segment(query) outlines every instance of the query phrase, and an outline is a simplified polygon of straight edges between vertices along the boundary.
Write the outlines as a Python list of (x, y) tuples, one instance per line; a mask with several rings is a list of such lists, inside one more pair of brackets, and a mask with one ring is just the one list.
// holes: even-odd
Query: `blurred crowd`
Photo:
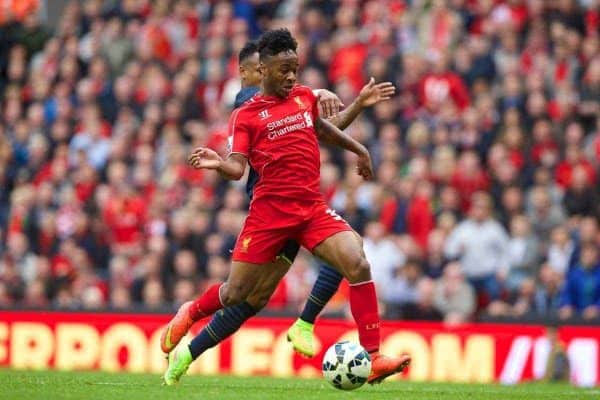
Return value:
[[(195, 296), (209, 284), (227, 277), (230, 252), (249, 205), (241, 182), (224, 182), (215, 173), (189, 169), (185, 159), (193, 147), (204, 145), (226, 154), (227, 122), (239, 84), (236, 56), (245, 42), (269, 28), (288, 27), (299, 41), (300, 81), (312, 87), (331, 89), (348, 105), (369, 77), (395, 83), (398, 95), (365, 111), (346, 131), (370, 148), (378, 179), (367, 183), (355, 174), (353, 155), (335, 149), (322, 147), (322, 189), (329, 203), (362, 235), (386, 317), (462, 321), (484, 314), (513, 317), (539, 315), (593, 319), (600, 313), (599, 201), (598, 178), (600, 159), (600, 2), (596, 0), (428, 0), (332, 1), (85, 0), (68, 2), (53, 30), (41, 22), (34, 0), (20, 13), (0, 11), (0, 306), (113, 309), (173, 307)], [(295, 313), (309, 294), (319, 263), (302, 252), (268, 305), (272, 309)], [(347, 290), (343, 285), (327, 311), (344, 310)]]

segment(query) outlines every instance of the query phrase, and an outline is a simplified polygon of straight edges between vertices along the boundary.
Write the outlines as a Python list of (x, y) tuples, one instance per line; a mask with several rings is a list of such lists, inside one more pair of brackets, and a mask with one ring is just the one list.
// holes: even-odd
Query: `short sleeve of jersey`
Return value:
[(246, 121), (243, 120), (243, 113), (239, 112), (243, 109), (236, 109), (232, 114), (229, 121), (229, 137), (230, 153), (239, 153), (248, 157), (250, 141), (250, 130)]
[(309, 88), (305, 86), (301, 86), (304, 90), (305, 94), (304, 94), (307, 99), (309, 99), (311, 106), (313, 117), (313, 122), (317, 118), (319, 117), (318, 102), (317, 96), (315, 96), (314, 92)]

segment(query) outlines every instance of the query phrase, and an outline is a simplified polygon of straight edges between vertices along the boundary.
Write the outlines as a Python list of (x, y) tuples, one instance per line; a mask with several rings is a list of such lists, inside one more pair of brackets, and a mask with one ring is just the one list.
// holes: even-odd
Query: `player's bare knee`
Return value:
[(348, 279), (349, 283), (357, 283), (367, 281), (371, 279), (370, 269), (370, 265), (364, 256), (360, 256), (356, 258), (356, 262), (354, 263), (352, 268), (348, 270), (346, 279)]
[(225, 307), (232, 306), (240, 303), (244, 301), (248, 295), (251, 289), (249, 286), (242, 284), (234, 284), (228, 283), (221, 292), (221, 301)]
[(222, 295), (222, 302), (225, 307), (228, 307), (236, 305), (242, 302), (244, 298), (240, 296), (239, 293), (233, 292), (229, 292)]

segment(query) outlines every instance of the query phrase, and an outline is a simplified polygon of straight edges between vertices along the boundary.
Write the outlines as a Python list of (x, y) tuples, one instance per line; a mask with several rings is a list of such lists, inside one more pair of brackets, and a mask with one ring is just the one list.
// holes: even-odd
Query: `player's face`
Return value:
[(261, 74), (259, 68), (259, 56), (258, 51), (245, 59), (240, 66), (240, 75), (244, 87), (259, 86), (261, 82)]
[(267, 91), (283, 98), (287, 97), (290, 92), (296, 83), (298, 67), (298, 58), (296, 53), (292, 51), (288, 51), (286, 52), (282, 52), (269, 58), (261, 64), (263, 75), (263, 85)]

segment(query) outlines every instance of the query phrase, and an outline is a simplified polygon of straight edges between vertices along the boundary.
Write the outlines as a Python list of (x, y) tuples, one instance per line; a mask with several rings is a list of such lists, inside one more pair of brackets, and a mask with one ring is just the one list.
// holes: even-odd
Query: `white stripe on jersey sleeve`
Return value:
[[(241, 108), (239, 108), (233, 111), (233, 121), (230, 127), (230, 130), (228, 138), (228, 147), (229, 154), (233, 154), (234, 142), (234, 135), (235, 123), (236, 125), (238, 115)], [(242, 154), (244, 153), (239, 153)]]

